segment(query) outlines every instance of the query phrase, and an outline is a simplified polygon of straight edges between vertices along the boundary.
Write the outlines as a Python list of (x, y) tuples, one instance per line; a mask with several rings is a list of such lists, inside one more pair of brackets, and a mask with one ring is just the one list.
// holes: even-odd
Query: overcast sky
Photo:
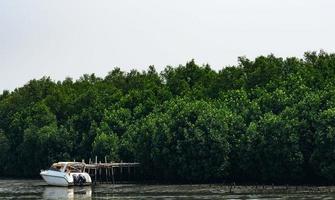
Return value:
[(237, 64), (237, 56), (245, 56), (252, 58), (259, 55), (265, 55), (273, 53), (277, 56), (295, 56), (302, 57), (304, 52), (322, 49), (329, 52), (335, 52), (335, 0), (329, 0), (94, 0), (0, 0), (0, 91), (23, 86), (30, 79), (48, 76), (55, 80), (62, 80), (66, 77), (78, 78), (85, 73), (95, 73), (99, 76), (104, 76), (116, 66), (127, 71), (131, 69), (145, 70), (150, 65), (154, 65), (159, 72), (167, 65), (175, 66), (185, 63), (193, 58), (200, 64), (209, 63), (214, 69), (218, 70), (225, 66)]

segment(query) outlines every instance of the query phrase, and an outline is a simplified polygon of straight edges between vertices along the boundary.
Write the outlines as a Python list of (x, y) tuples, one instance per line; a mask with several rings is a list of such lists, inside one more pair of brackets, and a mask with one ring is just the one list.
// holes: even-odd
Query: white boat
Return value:
[(92, 182), (91, 178), (89, 174), (85, 172), (85, 165), (84, 163), (76, 162), (57, 162), (59, 163), (55, 163), (47, 170), (41, 170), (40, 174), (45, 181), (50, 185), (59, 186), (64, 186), (79, 185), (81, 186), (86, 185), (90, 185)]

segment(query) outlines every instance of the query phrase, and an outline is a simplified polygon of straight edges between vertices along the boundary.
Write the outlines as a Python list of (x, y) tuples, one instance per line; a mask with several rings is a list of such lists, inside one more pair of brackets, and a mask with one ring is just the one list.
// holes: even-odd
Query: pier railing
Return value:
[(140, 170), (136, 169), (140, 167), (140, 163), (135, 162), (131, 163), (127, 162), (107, 162), (107, 158), (105, 156), (105, 162), (100, 162), (102, 161), (97, 162), (97, 156), (94, 163), (89, 158), (89, 162), (87, 165), (83, 159), (81, 162), (85, 164), (84, 171), (88, 173), (91, 177), (94, 184), (101, 183), (109, 183), (114, 184), (117, 182), (133, 182), (138, 180), (138, 175), (137, 171), (139, 171)]

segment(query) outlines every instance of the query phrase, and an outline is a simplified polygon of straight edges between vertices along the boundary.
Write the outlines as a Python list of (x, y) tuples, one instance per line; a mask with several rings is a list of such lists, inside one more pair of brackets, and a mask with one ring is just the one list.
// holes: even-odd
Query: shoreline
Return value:
[[(301, 185), (287, 184), (280, 184), (276, 185), (266, 184), (238, 184), (216, 183), (169, 183), (150, 181), (129, 182), (125, 181), (119, 181), (121, 182), (116, 182), (115, 186), (133, 185), (144, 186), (157, 186), (168, 187), (166, 186), (172, 187), (176, 186), (185, 187), (205, 187), (203, 186), (212, 187), (218, 189), (220, 188), (225, 190), (234, 191), (241, 191), (246, 190), (244, 191), (250, 192), (251, 190), (258, 191), (306, 191), (323, 192), (327, 191), (328, 192), (335, 192), (335, 185), (307, 185), (299, 184)], [(4, 177), (0, 177), (0, 181), (21, 181), (25, 182), (30, 181), (40, 181), (44, 183), (43, 178), (18, 178)], [(97, 185), (92, 184), (92, 186), (97, 186), (114, 185), (110, 183), (97, 183)]]

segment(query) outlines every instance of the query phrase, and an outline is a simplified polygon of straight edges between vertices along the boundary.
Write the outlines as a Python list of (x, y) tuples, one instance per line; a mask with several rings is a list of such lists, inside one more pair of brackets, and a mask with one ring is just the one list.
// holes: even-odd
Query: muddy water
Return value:
[(335, 187), (278, 187), (266, 186), (264, 187), (238, 186), (233, 187), (221, 185), (151, 185), (123, 184), (112, 185), (104, 184), (95, 186), (77, 187), (54, 187), (48, 186), (41, 180), (0, 180), (0, 199), (335, 199)]

